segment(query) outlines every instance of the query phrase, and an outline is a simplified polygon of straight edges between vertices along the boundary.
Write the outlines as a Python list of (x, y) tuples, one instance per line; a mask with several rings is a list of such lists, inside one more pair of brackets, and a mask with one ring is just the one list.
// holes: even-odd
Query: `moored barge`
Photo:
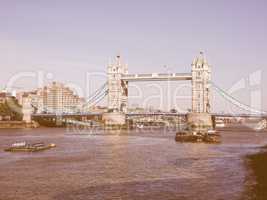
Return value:
[(221, 137), (217, 132), (210, 130), (212, 131), (202, 132), (198, 132), (192, 131), (194, 132), (187, 131), (177, 132), (176, 135), (175, 139), (177, 142), (181, 142), (198, 143), (221, 143)]
[(27, 143), (24, 141), (22, 142), (17, 142), (12, 144), (11, 147), (4, 149), (4, 151), (9, 152), (36, 152), (45, 150), (50, 149), (56, 147), (56, 145), (52, 143), (47, 145), (46, 145), (42, 142), (31, 144)]

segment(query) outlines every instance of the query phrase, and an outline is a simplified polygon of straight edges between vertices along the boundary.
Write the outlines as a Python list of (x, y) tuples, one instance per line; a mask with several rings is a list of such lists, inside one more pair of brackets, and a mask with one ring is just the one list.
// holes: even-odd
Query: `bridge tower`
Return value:
[(122, 80), (122, 75), (127, 74), (128, 74), (128, 69), (127, 65), (122, 63), (121, 58), (122, 57), (118, 55), (116, 58), (115, 63), (113, 64), (108, 65), (108, 92), (109, 90), (108, 97), (108, 108), (110, 112), (120, 112), (125, 113), (127, 112), (128, 102), (128, 82)]
[(211, 111), (210, 97), (211, 95), (210, 91), (211, 71), (211, 67), (204, 56), (203, 52), (200, 52), (200, 55), (196, 57), (193, 61), (192, 66), (192, 112), (187, 115), (188, 124), (192, 125), (195, 129), (207, 128), (211, 128), (214, 126), (213, 123), (212, 117), (210, 113)]
[(103, 120), (104, 120), (106, 125), (112, 125), (110, 126), (117, 125), (125, 125), (126, 121), (126, 116), (128, 104), (128, 82), (121, 79), (124, 74), (128, 74), (128, 69), (127, 65), (122, 63), (121, 56), (117, 55), (116, 59), (114, 64), (109, 64), (108, 67), (108, 112), (103, 114), (102, 119)]
[(199, 56), (195, 58), (192, 64), (192, 112), (197, 113), (210, 113), (210, 90), (211, 72), (211, 68), (203, 54), (201, 51)]

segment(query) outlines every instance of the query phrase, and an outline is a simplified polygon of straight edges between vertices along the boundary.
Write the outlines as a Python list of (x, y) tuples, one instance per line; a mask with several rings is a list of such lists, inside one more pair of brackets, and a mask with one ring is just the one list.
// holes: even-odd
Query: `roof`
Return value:
[(207, 59), (205, 57), (203, 52), (200, 52), (198, 56), (194, 59), (192, 65), (203, 66), (204, 65), (208, 65)]

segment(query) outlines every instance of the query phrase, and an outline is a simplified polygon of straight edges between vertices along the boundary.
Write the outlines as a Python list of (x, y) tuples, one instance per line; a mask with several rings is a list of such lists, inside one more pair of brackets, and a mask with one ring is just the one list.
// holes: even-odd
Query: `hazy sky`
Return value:
[[(52, 73), (55, 80), (79, 85), (85, 87), (86, 72), (105, 72), (109, 59), (120, 53), (128, 64), (130, 73), (164, 72), (168, 69), (172, 72), (190, 72), (192, 60), (200, 50), (204, 51), (212, 67), (212, 79), (218, 85), (227, 90), (240, 80), (247, 77), (256, 70), (261, 70), (262, 104), (263, 108), (267, 111), (267, 94), (266, 90), (267, 62), (267, 0), (173, 0), (136, 0), (132, 1), (126, 0), (94, 0), (69, 0), (0, 0), (0, 88), (3, 88), (10, 78), (19, 72), (34, 72), (41, 70), (45, 73)], [(249, 105), (251, 88), (247, 87), (232, 94)], [(32, 86), (33, 79), (18, 81), (18, 85)], [(221, 100), (215, 99), (216, 108), (220, 111)], [(95, 88), (101, 84), (100, 80), (95, 82)], [(143, 91), (149, 91), (147, 87)], [(252, 89), (257, 89), (253, 85)]]

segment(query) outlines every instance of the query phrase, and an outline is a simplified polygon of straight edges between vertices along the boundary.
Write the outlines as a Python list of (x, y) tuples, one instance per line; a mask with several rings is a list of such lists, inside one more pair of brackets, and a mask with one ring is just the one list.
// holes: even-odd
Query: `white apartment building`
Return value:
[(27, 93), (28, 95), (31, 99), (32, 105), (36, 110), (37, 113), (70, 113), (81, 112), (84, 103), (84, 99), (74, 94), (74, 92), (63, 84), (58, 82), (53, 82), (50, 84), (42, 88), (37, 89), (36, 91)]

